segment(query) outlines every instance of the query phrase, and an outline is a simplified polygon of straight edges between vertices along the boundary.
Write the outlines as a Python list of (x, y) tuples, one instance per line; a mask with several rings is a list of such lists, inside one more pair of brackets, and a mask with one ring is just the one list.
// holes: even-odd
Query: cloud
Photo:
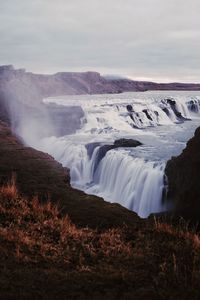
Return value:
[(98, 0), (56, 0), (1, 0), (0, 7), (0, 64), (13, 64), (17, 67), (24, 67), (31, 71), (40, 72), (73, 71), (96, 70), (101, 72), (129, 76), (133, 78), (143, 77), (153, 79), (168, 80), (168, 79), (184, 81), (200, 81), (200, 20), (199, 16), (200, 4), (199, 0), (192, 0), (184, 3), (180, 0)]

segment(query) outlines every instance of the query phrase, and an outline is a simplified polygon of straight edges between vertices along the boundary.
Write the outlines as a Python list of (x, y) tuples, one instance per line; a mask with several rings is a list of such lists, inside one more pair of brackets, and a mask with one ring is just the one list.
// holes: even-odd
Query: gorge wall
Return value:
[(175, 205), (175, 212), (180, 215), (188, 219), (199, 220), (200, 216), (200, 188), (199, 184), (200, 176), (200, 126), (195, 132), (195, 134), (193, 138), (189, 140), (186, 147), (183, 151), (178, 157), (174, 157), (167, 163), (166, 170), (166, 174), (168, 178), (169, 188), (169, 198), (174, 200), (172, 201)]

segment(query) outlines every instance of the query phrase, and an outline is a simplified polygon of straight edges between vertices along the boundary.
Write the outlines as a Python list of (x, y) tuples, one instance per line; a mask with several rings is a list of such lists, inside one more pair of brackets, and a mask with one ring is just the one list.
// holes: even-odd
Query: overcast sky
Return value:
[(12, 64), (18, 68), (23, 67), (30, 71), (45, 73), (53, 73), (59, 71), (84, 71), (91, 70), (98, 71), (103, 74), (115, 74), (127, 76), (136, 79), (147, 79), (159, 81), (171, 81), (200, 82), (200, 0), (192, 0), (188, 1), (180, 0), (0, 0), (0, 64)]

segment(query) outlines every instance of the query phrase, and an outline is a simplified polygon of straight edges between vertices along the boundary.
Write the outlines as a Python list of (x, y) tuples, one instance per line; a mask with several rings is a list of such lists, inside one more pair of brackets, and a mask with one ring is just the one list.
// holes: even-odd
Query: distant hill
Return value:
[(186, 83), (159, 83), (144, 81), (135, 81), (130, 79), (113, 77), (103, 77), (97, 72), (61, 72), (51, 75), (47, 75), (35, 74), (25, 71), (25, 69), (21, 69), (15, 70), (11, 64), (7, 66), (0, 66), (0, 88), (2, 83), (17, 88), (18, 83), (20, 82), (32, 91), (33, 90), (42, 96), (53, 96), (67, 94), (93, 94), (114, 93), (118, 93), (132, 91), (162, 90), (200, 90), (200, 84)]

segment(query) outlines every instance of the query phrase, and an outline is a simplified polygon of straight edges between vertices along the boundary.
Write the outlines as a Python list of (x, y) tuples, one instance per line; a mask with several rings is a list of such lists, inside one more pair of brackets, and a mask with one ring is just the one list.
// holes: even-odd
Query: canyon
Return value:
[[(131, 91), (145, 90), (143, 83), (129, 83), (129, 81), (105, 82), (98, 73), (43, 75), (33, 74), (7, 66), (0, 68), (0, 249), (1, 253), (0, 298), (5, 299), (58, 299), (134, 299), (199, 299), (199, 266), (200, 262), (199, 249), (199, 233), (194, 230), (194, 226), (200, 217), (199, 192), (198, 185), (200, 174), (200, 130), (196, 129), (194, 137), (190, 137), (199, 123), (198, 111), (199, 101), (189, 96), (181, 99), (161, 97), (161, 101), (155, 102), (152, 95), (142, 92), (140, 97), (136, 94), (120, 93), (131, 87)], [(168, 198), (164, 200), (173, 204), (173, 209), (141, 218), (134, 212), (117, 203), (106, 202), (102, 197), (89, 194), (76, 188), (77, 178), (85, 179), (99, 179), (100, 171), (109, 171), (107, 176), (101, 176), (103, 186), (109, 191), (110, 187), (109, 182), (115, 180), (115, 173), (120, 175), (115, 188), (117, 197), (119, 191), (124, 192), (123, 183), (132, 184), (137, 174), (132, 172), (139, 169), (142, 189), (147, 191), (142, 199), (151, 198), (153, 204), (165, 172), (168, 179)], [(148, 162), (144, 155), (149, 152), (154, 159), (168, 159), (165, 170), (160, 162)], [(175, 84), (176, 88), (192, 88), (191, 84), (187, 86)], [(98, 93), (111, 93), (107, 96), (95, 95), (87, 95)], [(118, 164), (117, 172), (113, 171), (115, 160)], [(29, 145), (44, 148), (42, 152)], [(70, 170), (66, 165), (68, 160), (72, 162)], [(122, 129), (130, 130), (130, 135), (126, 135)], [(148, 110), (141, 105), (147, 101)], [(116, 134), (118, 130), (123, 132), (123, 136)], [(160, 178), (154, 191), (155, 181)], [(84, 143), (82, 137), (89, 136)], [(126, 156), (129, 151), (133, 152), (131, 156)], [(69, 160), (77, 153), (75, 160)], [(195, 84), (194, 89), (198, 90), (199, 86)], [(147, 134), (150, 128), (152, 135)], [(157, 153), (151, 150), (158, 148)], [(144, 177), (150, 180), (143, 182)], [(146, 98), (152, 98), (149, 103)], [(195, 120), (189, 118), (197, 116)]]
[[(59, 73), (52, 75), (40, 75), (27, 72), (23, 69), (15, 70), (13, 66), (0, 66), (0, 115), (1, 121), (6, 122), (7, 126), (10, 126), (12, 130), (21, 142), (26, 144), (22, 137), (21, 130), (25, 130), (24, 136), (33, 135), (42, 137), (54, 135), (58, 137), (68, 134), (72, 134), (81, 127), (81, 119), (84, 115), (82, 108), (76, 105), (67, 107), (51, 103), (46, 105), (42, 102), (43, 98), (60, 96), (64, 94), (69, 95), (90, 94), (119, 93), (131, 91), (145, 91), (149, 89), (156, 90), (171, 90), (175, 89), (186, 90), (200, 90), (200, 85), (196, 84), (160, 84), (148, 82), (138, 82), (127, 79), (106, 79), (96, 72), (74, 73), (67, 72), (65, 73)], [(179, 184), (177, 183), (180, 177), (169, 166), (175, 164), (175, 159), (172, 159), (167, 165), (166, 171), (169, 181), (169, 197), (175, 193), (179, 193)], [(176, 200), (175, 211), (189, 218), (197, 218), (199, 215), (198, 210), (194, 209), (189, 214), (188, 206), (193, 206), (188, 199), (188, 205), (180, 208), (186, 196), (187, 200), (189, 191), (185, 191), (185, 196), (181, 197), (175, 197)], [(195, 168), (196, 173), (192, 175), (191, 183), (197, 186), (196, 182), (198, 177), (198, 168)], [(56, 121), (56, 126), (53, 127), (49, 126), (49, 118)], [(149, 112), (145, 112), (148, 120), (150, 118)], [(42, 123), (43, 126), (38, 127), (38, 123)], [(68, 185), (70, 179), (68, 175)], [(183, 186), (187, 186), (186, 181)], [(195, 155), (198, 156), (198, 150)], [(197, 140), (198, 136), (193, 139)], [(196, 151), (190, 150), (191, 146), (188, 151)]]

